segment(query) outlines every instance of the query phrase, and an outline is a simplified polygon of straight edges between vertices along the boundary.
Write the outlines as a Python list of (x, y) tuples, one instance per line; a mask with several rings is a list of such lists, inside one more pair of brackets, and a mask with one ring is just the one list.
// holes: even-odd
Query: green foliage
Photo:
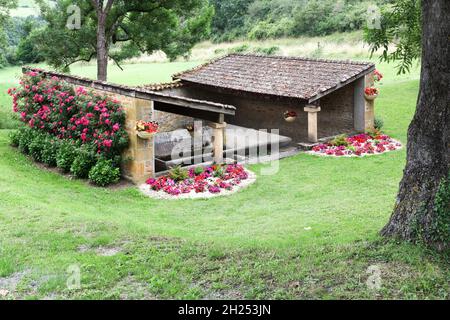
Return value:
[(53, 136), (49, 135), (48, 134), (45, 140), (44, 139), (41, 157), (41, 161), (51, 167), (55, 167), (57, 164), (57, 156), (59, 148), (60, 143), (59, 139)]
[(228, 41), (240, 38), (244, 38), (256, 40), (270, 39), (284, 37), (315, 36), (327, 35), (332, 33), (353, 31), (362, 29), (366, 22), (368, 7), (375, 5), (382, 6), (391, 0), (300, 0), (296, 1), (288, 0), (233, 0), (229, 1), (213, 0), (216, 13), (212, 25), (212, 37), (214, 41)]
[(327, 35), (336, 32), (346, 32), (361, 29), (365, 21), (367, 9), (370, 2), (364, 2), (325, 0), (309, 0), (305, 6), (297, 7), (294, 13), (294, 18), (293, 35), (305, 35), (314, 36)]
[(449, 171), (447, 178), (443, 178), (440, 183), (438, 191), (435, 197), (433, 210), (434, 209), (435, 218), (432, 223), (430, 235), (433, 242), (443, 246), (450, 247), (450, 173)]
[(225, 171), (224, 166), (219, 164), (214, 167), (214, 171), (213, 173), (214, 177), (219, 178), (223, 176)]
[(77, 155), (78, 151), (77, 145), (72, 141), (68, 140), (62, 140), (57, 154), (56, 157), (57, 166), (65, 172), (69, 172), (74, 161)]
[(36, 132), (31, 142), (28, 147), (30, 156), (36, 161), (38, 162), (42, 162), (42, 152), (44, 148), (45, 141), (47, 137), (48, 136), (44, 133), (40, 132)]
[(44, 60), (43, 56), (37, 48), (37, 36), (39, 33), (40, 28), (43, 28), (43, 24), (41, 20), (37, 20), (33, 17), (29, 17), (23, 21), (22, 32), (23, 34), (18, 44), (10, 63), (20, 65), (32, 63), (38, 63)]
[(347, 141), (348, 136), (344, 134), (336, 137), (331, 141), (331, 144), (334, 146), (347, 146), (350, 144)]
[(19, 149), (22, 153), (27, 154), (29, 153), (29, 147), (30, 145), (33, 141), (36, 134), (36, 131), (28, 127), (24, 127), (20, 129), (19, 130), (19, 141), (18, 145)]
[(9, 134), (10, 144), (10, 145), (14, 147), (18, 147), (20, 142), (22, 131), (20, 130), (14, 130)]
[(5, 27), (10, 21), (9, 10), (17, 6), (17, 0), (0, 0), (0, 69), (7, 65), (7, 57), (6, 59), (8, 47), (7, 40), (7, 36), (5, 32)]
[(77, 155), (74, 160), (69, 171), (78, 178), (88, 178), (91, 168), (95, 165), (96, 161), (96, 157), (95, 146), (90, 145), (86, 144), (79, 148)]
[(203, 173), (204, 172), (204, 168), (201, 166), (199, 166), (195, 168), (194, 171), (195, 175), (199, 175)]
[(169, 171), (169, 177), (175, 181), (182, 181), (188, 178), (189, 178), (189, 174), (187, 170), (182, 168), (181, 166), (176, 166)]
[(280, 50), (281, 49), (277, 46), (272, 46), (268, 47), (258, 47), (253, 50), (256, 53), (262, 54), (270, 56), (277, 54)]
[(246, 32), (245, 24), (246, 22), (248, 7), (255, 0), (229, 0), (225, 1), (221, 0), (210, 0), (211, 4), (214, 5), (215, 13), (212, 23), (212, 37), (215, 42), (229, 41), (244, 36)]
[(228, 50), (228, 53), (244, 53), (249, 51), (250, 47), (248, 44), (244, 44), (236, 47), (234, 47)]
[(104, 187), (108, 185), (117, 183), (120, 179), (120, 169), (113, 166), (112, 160), (100, 159), (94, 167), (92, 167), (90, 171), (88, 176), (92, 183), (99, 186)]
[[(108, 56), (118, 63), (125, 59), (138, 56), (142, 53), (152, 53), (158, 50), (164, 51), (171, 60), (181, 55), (187, 55), (194, 44), (208, 36), (210, 31), (209, 27), (214, 11), (212, 6), (208, 5), (207, 0), (177, 0), (156, 2), (152, 1), (128, 0), (130, 1), (115, 1), (107, 16), (106, 31), (109, 51)], [(47, 23), (46, 27), (33, 36), (36, 47), (50, 65), (67, 71), (70, 65), (77, 61), (89, 61), (96, 56), (97, 30), (98, 19), (96, 10), (91, 0), (57, 0), (55, 6), (48, 5), (46, 1), (39, 1), (43, 18)], [(81, 9), (82, 17), (81, 30), (71, 30), (66, 27), (67, 19), (67, 8), (71, 5), (76, 5)]]
[(260, 21), (249, 30), (247, 37), (252, 40), (258, 40), (273, 39), (277, 38), (286, 37), (292, 34), (292, 30), (294, 26), (292, 19), (288, 18), (283, 18), (276, 21)]
[(380, 117), (376, 116), (374, 120), (374, 128), (377, 130), (382, 130), (382, 129), (384, 126), (384, 120)]
[[(397, 0), (390, 6), (383, 7), (381, 13), (380, 28), (365, 28), (365, 41), (369, 43), (372, 55), (379, 50), (384, 50), (379, 60), (388, 62), (393, 61), (398, 61), (398, 73), (405, 73), (409, 72), (414, 60), (421, 58), (421, 32), (421, 0)], [(390, 45), (395, 43), (394, 48)]]

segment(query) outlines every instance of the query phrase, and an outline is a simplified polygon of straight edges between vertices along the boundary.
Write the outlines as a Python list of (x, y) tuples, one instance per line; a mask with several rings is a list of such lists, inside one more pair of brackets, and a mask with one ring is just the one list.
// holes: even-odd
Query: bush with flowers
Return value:
[(340, 136), (339, 141), (345, 140), (345, 144), (341, 143), (337, 144), (332, 141), (330, 143), (320, 144), (314, 147), (311, 152), (314, 154), (339, 157), (344, 156), (362, 156), (372, 154), (379, 154), (399, 149), (403, 146), (401, 143), (384, 134), (379, 131), (360, 134), (349, 137)]
[[(12, 144), (17, 145), (22, 152), (27, 153), (31, 152), (36, 161), (43, 161), (42, 155), (44, 151), (38, 141), (32, 143), (33, 138), (52, 142), (43, 144), (55, 152), (56, 158), (52, 159), (47, 152), (45, 162), (61, 164), (63, 170), (69, 171), (74, 159), (74, 155), (78, 154), (81, 147), (88, 144), (90, 149), (94, 150), (97, 159), (110, 159), (115, 167), (119, 167), (121, 160), (121, 154), (128, 144), (128, 135), (124, 128), (125, 120), (125, 114), (119, 102), (108, 97), (96, 94), (81, 87), (75, 88), (57, 77), (47, 78), (36, 72), (27, 72), (20, 81), (20, 87), (8, 89), (8, 93), (13, 99), (13, 111), (18, 114), (20, 119), (28, 129), (23, 129), (24, 133), (18, 133), (12, 136)], [(53, 142), (56, 137), (61, 143)], [(34, 131), (40, 135), (28, 134)], [(86, 175), (84, 167), (82, 175)]]
[(219, 194), (224, 191), (230, 191), (241, 184), (245, 180), (249, 179), (249, 174), (241, 164), (231, 164), (229, 165), (214, 165), (206, 168), (200, 167), (193, 168), (186, 170), (178, 167), (173, 169), (168, 175), (157, 178), (150, 178), (146, 183), (153, 191), (165, 193), (172, 196), (179, 196), (185, 194), (197, 194), (202, 193)]

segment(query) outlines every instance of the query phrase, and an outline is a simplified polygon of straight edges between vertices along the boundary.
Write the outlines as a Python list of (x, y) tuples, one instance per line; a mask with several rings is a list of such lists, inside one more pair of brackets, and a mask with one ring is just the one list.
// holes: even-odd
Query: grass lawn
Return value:
[[(45, 298), (117, 299), (136, 298), (239, 298), (336, 299), (449, 298), (450, 264), (448, 255), (433, 253), (419, 246), (384, 241), (377, 235), (390, 216), (404, 165), (406, 150), (360, 159), (345, 158), (337, 159), (300, 155), (280, 161), (280, 172), (272, 177), (258, 174), (265, 164), (250, 166), (259, 176), (255, 185), (231, 197), (202, 200), (162, 201), (145, 198), (135, 188), (115, 189), (102, 189), (43, 170), (8, 145), (8, 130), (0, 130), (0, 288), (8, 284), (11, 292), (6, 298), (40, 299)], [(413, 115), (418, 89), (418, 74), (397, 77), (392, 67), (384, 64), (380, 68), (385, 75), (381, 96), (377, 101), (377, 114), (385, 119), (385, 132), (405, 143), (407, 127)], [(194, 65), (194, 63), (126, 65), (126, 73), (110, 72), (112, 82), (134, 84), (168, 80), (171, 73)], [(10, 78), (17, 70), (0, 71), (0, 124), (4, 128), (13, 127), (9, 118), (10, 99), (3, 92), (15, 81)], [(69, 266), (79, 267), (81, 274), (81, 289), (69, 290), (66, 285)], [(379, 290), (370, 289), (367, 285), (369, 266), (380, 271), (381, 286)], [(72, 73), (93, 76), (95, 67), (82, 67)]]

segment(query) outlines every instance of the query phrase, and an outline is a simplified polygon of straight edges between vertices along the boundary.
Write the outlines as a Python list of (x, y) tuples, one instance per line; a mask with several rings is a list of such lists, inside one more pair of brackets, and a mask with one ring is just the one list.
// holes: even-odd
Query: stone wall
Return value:
[(160, 132), (169, 132), (174, 131), (178, 129), (183, 129), (190, 125), (194, 125), (194, 119), (190, 117), (183, 116), (165, 112), (161, 111), (155, 110), (153, 116), (153, 120), (158, 121), (160, 125)]
[[(105, 95), (117, 100), (120, 102), (126, 114), (126, 119), (125, 128), (129, 136), (130, 143), (128, 149), (124, 151), (123, 155), (122, 172), (123, 177), (136, 184), (140, 184), (144, 182), (149, 178), (154, 176), (155, 172), (154, 155), (154, 139), (148, 140), (143, 140), (138, 138), (136, 128), (136, 120), (143, 120), (148, 121), (152, 120), (153, 114), (153, 102), (151, 101), (138, 99), (126, 96), (95, 90), (94, 91), (101, 95)], [(91, 88), (86, 88), (87, 90), (91, 90)]]
[(318, 113), (318, 134), (319, 138), (328, 137), (344, 133), (350, 133), (355, 131), (354, 126), (354, 83), (352, 83), (326, 96), (320, 100), (321, 112)]

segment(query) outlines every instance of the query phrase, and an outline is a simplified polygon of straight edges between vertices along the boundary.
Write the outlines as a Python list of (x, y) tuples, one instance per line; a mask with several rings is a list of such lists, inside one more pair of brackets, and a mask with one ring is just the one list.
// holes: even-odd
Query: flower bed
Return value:
[(184, 169), (176, 168), (177, 173), (170, 172), (169, 175), (156, 178), (149, 179), (145, 185), (141, 186), (141, 190), (148, 195), (159, 198), (200, 198), (231, 194), (244, 187), (254, 182), (255, 178), (253, 174), (245, 169), (242, 165), (236, 164), (230, 165), (216, 165), (205, 168), (201, 167), (193, 168), (182, 173)]
[(402, 144), (388, 136), (380, 133), (374, 133), (372, 134), (361, 134), (349, 137), (341, 136), (329, 143), (324, 144), (320, 144), (314, 147), (310, 153), (318, 155), (342, 157), (343, 156), (356, 156), (356, 157), (368, 155), (379, 154), (400, 149), (402, 148)]

